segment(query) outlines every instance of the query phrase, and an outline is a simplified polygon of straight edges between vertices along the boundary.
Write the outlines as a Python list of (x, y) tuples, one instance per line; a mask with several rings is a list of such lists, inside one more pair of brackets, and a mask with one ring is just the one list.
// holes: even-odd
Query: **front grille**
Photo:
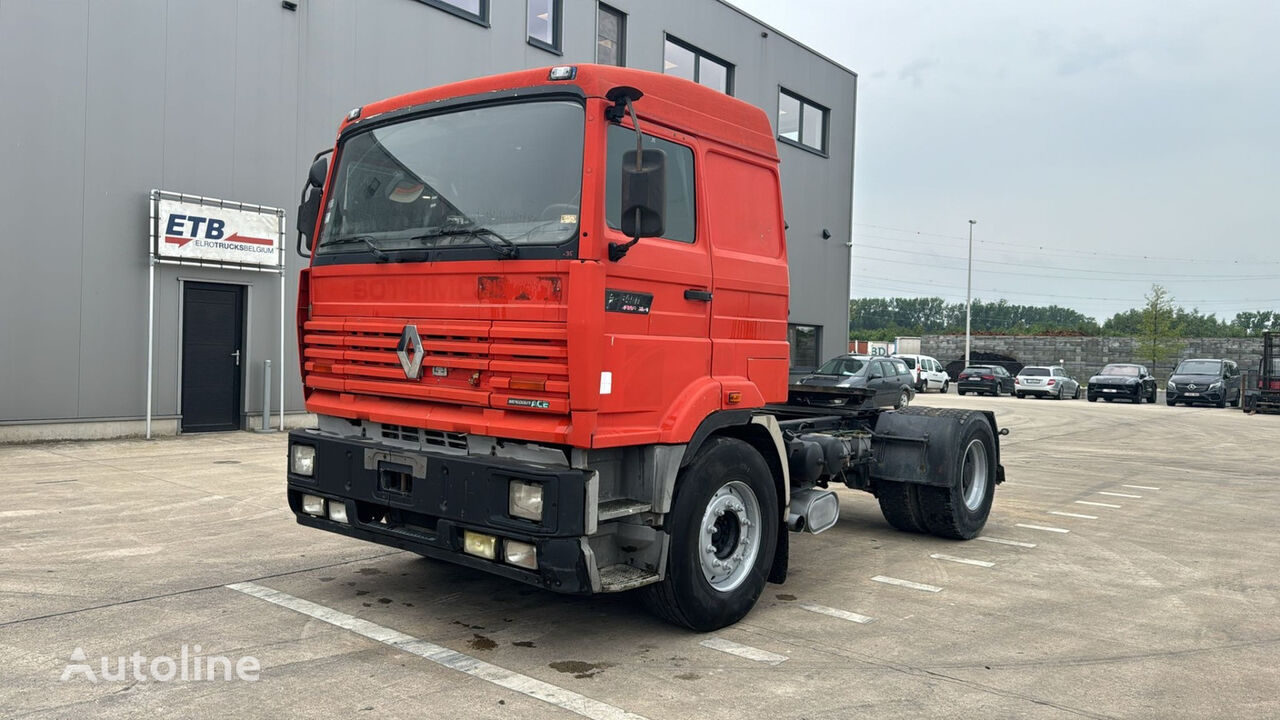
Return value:
[[(433, 321), (360, 318), (319, 318), (306, 321), (303, 327), (304, 382), (310, 388), (360, 395), (397, 398), (425, 403), (494, 408), (530, 412), (568, 413), (568, 370), (567, 329), (563, 323), (541, 322), (503, 322), (448, 320)], [(408, 379), (395, 350), (407, 323), (417, 326), (422, 346), (422, 370), (418, 379)]]
[(468, 446), (466, 435), (462, 433), (445, 432), (390, 424), (382, 424), (380, 434), (383, 438), (417, 443), (423, 445), (459, 450), (466, 450)]

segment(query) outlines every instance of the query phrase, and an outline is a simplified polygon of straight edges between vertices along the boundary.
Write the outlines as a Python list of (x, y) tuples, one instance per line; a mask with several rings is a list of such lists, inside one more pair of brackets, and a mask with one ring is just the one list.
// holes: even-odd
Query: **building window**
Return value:
[(825, 154), (827, 150), (827, 122), (829, 110), (782, 88), (779, 92), (778, 116), (777, 121), (779, 138)]
[(665, 40), (664, 53), (664, 72), (693, 81), (727, 94), (732, 94), (733, 76), (733, 66), (726, 62), (692, 46), (682, 42), (668, 35)]
[(489, 0), (419, 0), (419, 2), (438, 8), (457, 16), (485, 26), (489, 26)]
[[(696, 237), (696, 191), (694, 179), (694, 157), (691, 148), (645, 134), (644, 139), (644, 150), (657, 149), (666, 153), (666, 191), (664, 211), (664, 239), (694, 244)], [(621, 228), (621, 174), (623, 155), (627, 150), (636, 150), (635, 131), (618, 125), (610, 125), (608, 132), (606, 191), (606, 221), (610, 228), (617, 229)]]
[(556, 54), (561, 54), (561, 0), (528, 0), (527, 9), (527, 24), (528, 42), (532, 45)]
[(821, 333), (821, 326), (788, 324), (788, 341), (790, 345), (791, 365), (793, 370), (810, 371), (815, 369), (820, 365)]
[(602, 64), (621, 66), (625, 66), (626, 28), (626, 15), (620, 11), (602, 3), (598, 6), (596, 62)]

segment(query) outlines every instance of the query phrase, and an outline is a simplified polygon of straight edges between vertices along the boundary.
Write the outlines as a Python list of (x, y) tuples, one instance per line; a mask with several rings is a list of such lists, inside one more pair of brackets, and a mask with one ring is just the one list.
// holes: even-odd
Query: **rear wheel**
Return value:
[(961, 389), (958, 390), (958, 395), (963, 396), (966, 394), (966, 391)]
[(1020, 399), (1025, 399), (1025, 393), (1020, 392), (1016, 392), (1016, 397)]
[(1151, 391), (1148, 397), (1148, 402), (1154, 404), (1157, 402), (1157, 389), (1153, 386)]
[(886, 482), (877, 484), (875, 493), (884, 517), (889, 524), (900, 531), (909, 532), (927, 532), (918, 494), (918, 486), (910, 483)]
[(900, 394), (896, 404), (894, 405), (894, 409), (900, 410), (907, 407), (910, 403), (911, 399), (911, 394), (909, 390), (904, 387), (900, 392)]
[(691, 464), (680, 472), (666, 525), (672, 539), (665, 580), (644, 589), (645, 601), (654, 613), (672, 623), (700, 631), (715, 630), (737, 622), (751, 610), (763, 589), (772, 564), (780, 522), (780, 512), (772, 475), (763, 457), (747, 443), (733, 438), (715, 437), (705, 444)]
[(1080, 395), (1080, 388), (1077, 384), (1073, 393), (1072, 397), (1073, 401), (1079, 399)]
[(1063, 386), (1060, 385), (1055, 396), (1055, 400), (1060, 400), (1064, 399)]
[(942, 394), (946, 394), (949, 389), (949, 379), (944, 379), (940, 391)]
[(948, 487), (921, 486), (917, 488), (920, 509), (925, 527), (933, 535), (955, 539), (971, 539), (980, 533), (986, 522), (993, 500), (997, 466), (994, 436), (991, 425), (982, 415), (975, 413), (967, 416), (961, 435), (960, 451), (949, 473)]

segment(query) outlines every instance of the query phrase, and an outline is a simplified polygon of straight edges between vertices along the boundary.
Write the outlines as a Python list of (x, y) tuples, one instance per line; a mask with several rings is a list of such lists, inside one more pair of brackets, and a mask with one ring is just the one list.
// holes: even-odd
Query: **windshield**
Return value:
[(558, 245), (576, 237), (579, 220), (583, 156), (584, 108), (570, 101), (544, 101), (488, 106), (411, 119), (357, 133), (343, 142), (316, 254), (361, 253), (384, 257), (399, 250), (489, 245), (506, 257), (513, 246)]
[(1047, 368), (1039, 367), (1025, 367), (1018, 373), (1023, 376), (1049, 376), (1051, 371)]
[(863, 360), (855, 358), (835, 358), (822, 365), (816, 372), (816, 374), (849, 376), (858, 374), (864, 368), (866, 364)]
[(1205, 360), (1190, 360), (1180, 363), (1174, 374), (1190, 374), (1219, 375), (1221, 371), (1221, 361)]
[(1139, 377), (1139, 367), (1131, 365), (1119, 365), (1113, 364), (1103, 367), (1100, 373), (1102, 375)]

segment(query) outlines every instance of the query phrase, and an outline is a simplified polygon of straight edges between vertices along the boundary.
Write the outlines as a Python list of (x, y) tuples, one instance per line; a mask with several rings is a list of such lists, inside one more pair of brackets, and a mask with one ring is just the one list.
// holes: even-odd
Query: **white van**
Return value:
[(914, 354), (896, 354), (892, 357), (902, 359), (912, 371), (915, 382), (915, 388), (917, 392), (922, 393), (932, 389), (940, 390), (943, 394), (949, 390), (949, 377), (940, 363), (934, 358), (930, 356)]

